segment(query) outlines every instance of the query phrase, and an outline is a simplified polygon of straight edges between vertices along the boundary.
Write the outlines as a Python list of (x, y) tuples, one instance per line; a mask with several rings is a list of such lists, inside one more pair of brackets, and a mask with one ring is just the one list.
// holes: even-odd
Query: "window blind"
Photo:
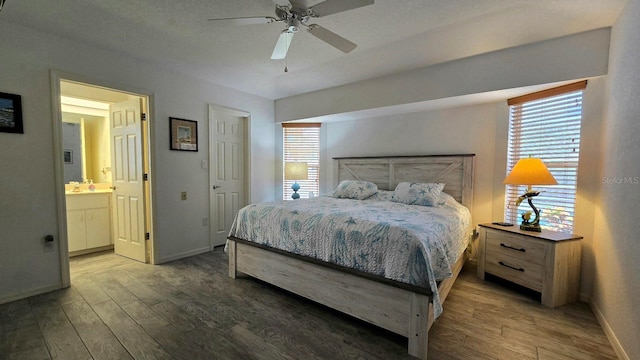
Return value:
[(293, 180), (286, 180), (284, 176), (284, 164), (291, 162), (306, 162), (308, 166), (308, 180), (296, 180), (300, 186), (299, 194), (301, 198), (309, 198), (309, 192), (313, 192), (317, 196), (319, 192), (320, 162), (320, 123), (283, 123), (283, 144), (284, 154), (282, 171), (283, 179), (283, 200), (291, 199)]
[[(541, 191), (541, 194), (533, 199), (534, 204), (540, 211), (540, 224), (543, 229), (571, 232), (573, 228), (579, 155), (583, 89), (586, 87), (586, 81), (581, 82), (532, 94), (517, 98), (509, 99), (510, 111), (510, 119), (507, 164), (507, 175), (520, 158), (532, 156), (541, 159), (558, 182), (558, 185), (548, 186), (533, 185), (534, 190)], [(516, 199), (526, 191), (526, 186), (506, 185), (505, 194), (505, 222), (519, 223), (521, 214), (530, 209), (526, 201), (518, 208), (515, 204)]]

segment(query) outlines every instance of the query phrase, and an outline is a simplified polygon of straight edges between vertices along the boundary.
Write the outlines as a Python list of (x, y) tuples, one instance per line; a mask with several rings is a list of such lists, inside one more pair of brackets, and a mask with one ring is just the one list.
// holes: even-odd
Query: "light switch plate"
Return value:
[(181, 192), (181, 200), (187, 200), (187, 193), (188, 192), (185, 191)]

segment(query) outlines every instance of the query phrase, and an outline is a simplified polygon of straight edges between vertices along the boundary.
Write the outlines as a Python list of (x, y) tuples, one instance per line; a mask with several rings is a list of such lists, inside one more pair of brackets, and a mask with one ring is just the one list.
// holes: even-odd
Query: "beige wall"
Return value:
[(640, 232), (640, 31), (638, 27), (640, 16), (640, 0), (629, 0), (613, 29), (605, 101), (607, 110), (604, 122), (602, 146), (602, 176), (600, 180), (600, 196), (596, 206), (593, 247), (595, 267), (592, 305), (605, 324), (605, 330), (615, 335), (614, 344), (619, 350), (624, 349), (626, 359), (640, 359), (640, 242), (637, 237)]

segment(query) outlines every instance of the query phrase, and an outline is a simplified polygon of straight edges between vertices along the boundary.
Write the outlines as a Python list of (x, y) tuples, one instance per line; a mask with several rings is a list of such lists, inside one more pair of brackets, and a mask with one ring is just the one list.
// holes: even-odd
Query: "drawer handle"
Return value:
[(526, 249), (524, 248), (518, 248), (507, 245), (503, 243), (501, 243), (500, 246), (506, 248), (517, 251), (522, 252), (526, 252)]
[(505, 267), (510, 268), (517, 271), (523, 272), (526, 271), (522, 268), (517, 268), (504, 263), (505, 262), (500, 261), (499, 263), (500, 265)]

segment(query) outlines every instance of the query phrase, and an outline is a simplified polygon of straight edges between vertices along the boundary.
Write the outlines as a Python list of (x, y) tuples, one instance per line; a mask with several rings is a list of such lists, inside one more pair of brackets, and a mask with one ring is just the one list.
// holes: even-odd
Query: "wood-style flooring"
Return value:
[[(227, 256), (221, 249), (158, 266), (142, 264), (108, 253), (71, 258), (72, 287), (0, 306), (0, 359), (64, 359), (409, 359), (406, 339), (338, 313), (251, 278), (230, 279), (227, 275)], [(429, 359), (538, 359), (543, 360), (580, 359), (616, 359), (607, 339), (588, 306), (578, 303), (551, 309), (541, 306), (535, 298), (493, 282), (477, 280), (474, 266), (468, 265), (464, 269), (444, 305), (444, 313), (435, 323), (429, 337)]]

